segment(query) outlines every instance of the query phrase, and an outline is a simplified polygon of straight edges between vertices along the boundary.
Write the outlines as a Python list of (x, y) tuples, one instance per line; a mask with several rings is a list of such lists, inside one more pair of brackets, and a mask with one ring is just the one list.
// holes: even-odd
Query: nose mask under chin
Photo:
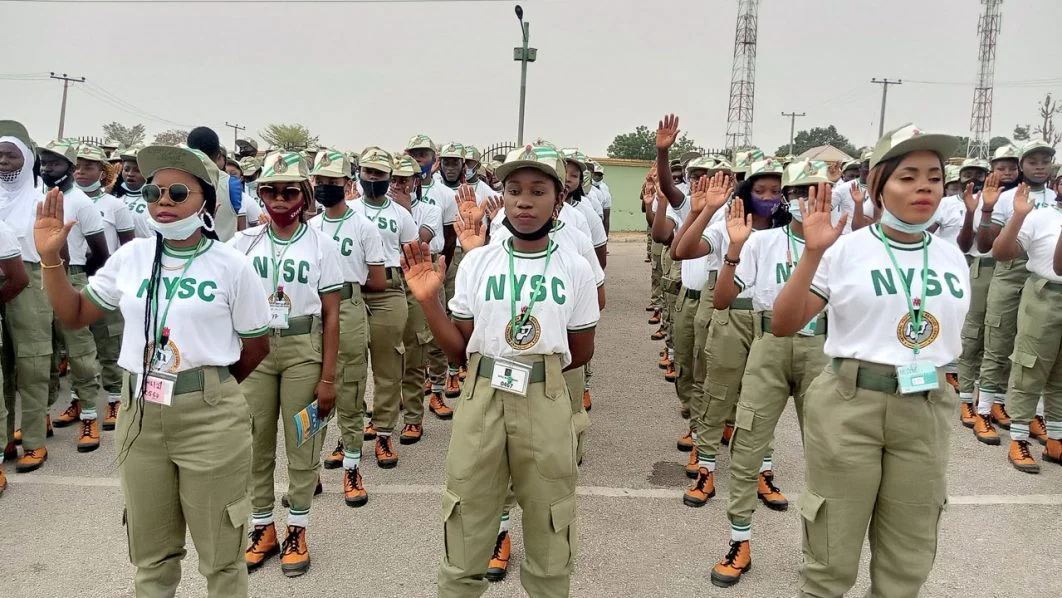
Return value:
[(8, 172), (0, 172), (0, 182), (9, 184), (17, 181), (20, 174), (19, 170)]

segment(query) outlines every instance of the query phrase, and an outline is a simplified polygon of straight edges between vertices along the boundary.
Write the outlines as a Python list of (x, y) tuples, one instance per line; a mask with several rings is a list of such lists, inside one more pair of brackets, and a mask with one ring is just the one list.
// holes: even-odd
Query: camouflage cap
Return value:
[(783, 165), (779, 160), (771, 158), (755, 161), (750, 165), (746, 174), (746, 181), (755, 177), (769, 175), (776, 175), (781, 176), (784, 170)]
[(594, 166), (594, 173), (596, 174), (600, 174), (604, 175), (605, 171), (604, 167), (599, 163), (595, 161)]
[(46, 146), (38, 149), (38, 154), (47, 152), (59, 155), (68, 161), (72, 164), (76, 164), (76, 161), (80, 144), (78, 140), (74, 139), (61, 139), (49, 142)]
[(782, 181), (782, 187), (815, 185), (821, 183), (832, 183), (829, 173), (829, 167), (825, 161), (803, 159), (805, 160), (794, 160), (785, 166)]
[(537, 147), (539, 146), (543, 146), (551, 148), (555, 150), (559, 148), (557, 145), (540, 137), (533, 140), (530, 144)]
[(304, 160), (298, 152), (284, 151), (277, 151), (267, 154), (264, 159), (263, 171), (257, 180), (260, 184), (275, 182), (298, 182), (308, 180), (309, 176)]
[(574, 163), (579, 167), (581, 171), (586, 172), (588, 168), (588, 163), (590, 162), (589, 157), (576, 148), (569, 148), (561, 151), (561, 153), (565, 161), (569, 161)]
[(961, 167), (954, 165), (949, 164), (945, 166), (945, 171), (944, 184), (946, 185), (951, 183), (960, 181), (960, 172), (962, 169)]
[(8, 136), (17, 138), (31, 151), (35, 151), (35, 144), (29, 135), (27, 130), (24, 125), (16, 121), (10, 120), (0, 120), (0, 137)]
[(325, 149), (317, 154), (314, 165), (310, 173), (311, 176), (320, 176), (342, 178), (349, 178), (351, 175), (351, 166), (350, 159), (343, 153), (334, 149)]
[(961, 163), (960, 170), (968, 169), (972, 168), (987, 171), (991, 170), (990, 164), (986, 160), (975, 158), (967, 158)]
[(679, 161), (684, 165), (688, 165), (688, 163), (698, 158), (702, 157), (702, 153), (698, 151), (687, 151), (680, 156)]
[(842, 168), (842, 172), (848, 170), (852, 168), (859, 168), (861, 164), (861, 161), (857, 159), (851, 160), (843, 163)]
[(439, 148), (438, 157), (441, 158), (458, 158), (462, 160), (466, 159), (466, 153), (465, 148), (462, 144), (455, 142), (451, 142)]
[(1017, 148), (1011, 144), (1006, 144), (999, 147), (994, 151), (990, 162), (993, 163), (999, 160), (1011, 159), (1015, 160), (1019, 160), (1019, 156)]
[(245, 176), (250, 175), (258, 171), (262, 168), (261, 163), (255, 157), (246, 157), (240, 160), (239, 165)]
[(394, 161), (394, 166), (392, 172), (392, 176), (409, 177), (414, 176), (420, 173), (421, 169), (418, 163), (410, 156), (406, 154), (400, 154), (395, 156)]
[(242, 146), (247, 146), (253, 149), (257, 152), (258, 150), (258, 145), (256, 141), (252, 138), (242, 138), (236, 140), (236, 146), (238, 150)]
[(707, 156), (701, 156), (692, 160), (686, 165), (686, 173), (696, 170), (701, 170), (712, 171), (717, 164), (715, 159)]
[(417, 149), (428, 149), (436, 152), (436, 147), (429, 136), (422, 134), (418, 134), (409, 139), (405, 148), (406, 151)]
[(950, 135), (927, 133), (917, 127), (913, 123), (908, 123), (886, 132), (877, 143), (870, 159), (870, 168), (874, 168), (883, 161), (908, 154), (915, 151), (931, 151), (940, 157), (942, 161), (947, 161), (954, 153), (960, 143), (958, 138)]
[(1037, 151), (1047, 151), (1052, 157), (1055, 153), (1055, 148), (1042, 139), (1031, 139), (1023, 145), (1020, 151), (1019, 159), (1022, 160), (1028, 155)]
[(866, 147), (860, 150), (859, 162), (869, 162), (875, 149), (870, 147)]
[(80, 144), (77, 151), (76, 159), (82, 159), (95, 162), (106, 163), (108, 160), (108, 156), (101, 148), (88, 144)]
[(504, 163), (496, 167), (494, 175), (503, 181), (514, 171), (524, 168), (532, 168), (540, 171), (554, 179), (560, 184), (564, 184), (566, 167), (565, 162), (560, 152), (555, 148), (547, 146), (535, 146), (529, 144), (523, 148), (512, 151), (507, 155)]
[(129, 160), (136, 161), (138, 154), (140, 150), (144, 149), (143, 145), (138, 144), (126, 149), (118, 150), (121, 160), (125, 161)]
[(465, 153), (465, 160), (473, 160), (477, 162), (482, 162), (482, 153), (477, 147), (470, 145), (464, 145)]
[(122, 161), (122, 154), (125, 150), (124, 148), (120, 147), (109, 154), (108, 158), (108, 162), (118, 162)]
[(152, 145), (139, 150), (136, 155), (136, 160), (139, 168), (144, 177), (150, 179), (159, 171), (165, 169), (176, 169), (190, 174), (214, 187), (218, 191), (220, 172), (214, 162), (201, 151), (185, 148), (161, 145)]
[(763, 161), (765, 157), (763, 151), (756, 148), (735, 152), (732, 168), (732, 171), (736, 173), (748, 173), (751, 166), (754, 162)]
[(375, 146), (369, 146), (363, 151), (358, 161), (359, 167), (378, 170), (389, 174), (392, 172), (394, 161), (392, 155), (387, 151)]
[(592, 187), (592, 177), (591, 173), (589, 169), (582, 171), (581, 187), (583, 194), (590, 194)]

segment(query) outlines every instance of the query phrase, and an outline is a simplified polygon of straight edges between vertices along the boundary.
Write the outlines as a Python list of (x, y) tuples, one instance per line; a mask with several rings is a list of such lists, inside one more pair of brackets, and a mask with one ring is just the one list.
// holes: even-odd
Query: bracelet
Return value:
[(724, 264), (737, 267), (740, 263), (740, 256), (736, 259), (732, 259), (725, 255), (723, 259)]
[(52, 265), (47, 265), (43, 263), (43, 261), (40, 262), (42, 269), (49, 269), (60, 268), (65, 265), (65, 260), (60, 259), (58, 264)]
[(335, 381), (334, 380), (330, 380), (320, 379), (319, 382), (322, 383), (330, 385), (334, 385), (335, 383)]
[(978, 227), (981, 228), (990, 228), (994, 225), (993, 224), (990, 220), (989, 222), (982, 222), (978, 223)]

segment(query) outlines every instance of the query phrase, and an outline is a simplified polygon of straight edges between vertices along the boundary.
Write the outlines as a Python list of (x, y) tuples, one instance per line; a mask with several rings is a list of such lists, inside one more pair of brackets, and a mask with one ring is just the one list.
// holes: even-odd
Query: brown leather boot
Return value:
[(714, 480), (714, 472), (710, 472), (707, 468), (701, 467), (698, 471), (697, 476), (691, 486), (685, 491), (683, 499), (684, 504), (691, 507), (700, 507), (705, 505), (707, 501), (715, 495)]
[(106, 412), (103, 419), (102, 429), (106, 431), (113, 431), (115, 428), (117, 419), (120, 409), (120, 402), (116, 402), (110, 403), (109, 401), (106, 408)]
[(787, 511), (789, 503), (787, 499), (773, 483), (773, 473), (770, 469), (759, 474), (757, 494), (759, 499), (766, 506), (770, 509), (777, 511)]
[(393, 443), (390, 435), (385, 436), (381, 435), (376, 439), (375, 454), (377, 461), (379, 467), (383, 469), (389, 469), (397, 466), (398, 456), (393, 450)]
[(360, 507), (365, 505), (368, 500), (368, 495), (363, 485), (362, 477), (360, 473), (360, 468), (354, 468), (344, 470), (344, 494), (346, 506), (355, 507)]
[(993, 403), (991, 410), (991, 417), (994, 423), (1000, 427), (1007, 430), (1010, 430), (1011, 419), (1005, 409), (1005, 405), (1001, 403)]
[(729, 587), (738, 583), (742, 575), (751, 569), (751, 556), (750, 541), (731, 541), (729, 550), (726, 556), (714, 566), (711, 575), (711, 582), (718, 587)]
[(441, 394), (433, 392), (430, 396), (428, 408), (434, 414), (441, 420), (449, 420), (453, 418), (453, 410), (445, 402)]
[(693, 447), (689, 454), (689, 459), (685, 469), (686, 476), (691, 479), (696, 479), (700, 468), (697, 449)]
[(463, 383), (467, 376), (467, 367), (464, 365), (460, 365), (458, 371), (458, 380)]
[[(54, 436), (54, 432), (50, 415), (46, 415), (46, 438), (50, 438)], [(11, 440), (16, 445), (21, 445), (23, 440), (22, 435), (22, 429), (16, 429)]]
[(281, 571), (287, 577), (297, 577), (306, 573), (310, 567), (310, 558), (306, 536), (306, 528), (298, 526), (288, 526), (286, 535), (281, 548)]
[(652, 303), (651, 303), (646, 306), (645, 311), (651, 313), (657, 310), (658, 309), (656, 305)]
[(726, 423), (724, 429), (721, 440), (722, 445), (729, 446), (734, 432), (734, 425), (730, 423)]
[(1037, 415), (1029, 422), (1029, 432), (1030, 438), (1037, 440), (1041, 445), (1045, 445), (1047, 443), (1048, 439), (1045, 419), (1041, 416)]
[(959, 392), (959, 385), (958, 374), (952, 373), (946, 373), (946, 380), (953, 388), (957, 392)]
[(336, 469), (342, 467), (344, 458), (344, 452), (342, 440), (339, 440), (336, 447), (323, 461), (323, 467), (326, 469)]
[(255, 525), (249, 533), (249, 544), (245, 552), (245, 559), (248, 571), (252, 571), (262, 566), (267, 559), (278, 554), (280, 550), (275, 524), (271, 523), (267, 525)]
[(48, 458), (48, 453), (46, 447), (41, 447), (36, 449), (25, 451), (22, 456), (16, 462), (16, 473), (22, 473), (32, 472), (39, 469)]
[(677, 380), (678, 376), (677, 369), (672, 361), (665, 370), (664, 377), (667, 382), (673, 383)]
[(419, 442), (423, 436), (423, 424), (406, 424), (401, 432), (399, 440), (401, 445), (410, 445)]
[(960, 420), (963, 426), (969, 428), (973, 428), (977, 414), (973, 403), (960, 402)]
[(378, 433), (372, 421), (368, 421), (370, 422), (364, 427), (363, 438), (364, 441), (371, 441), (377, 438)]
[(490, 582), (497, 582), (501, 581), (505, 578), (511, 554), (511, 539), (508, 531), (499, 533), (496, 543), (496, 547), (490, 561), (485, 576)]
[(88, 420), (82, 420), (80, 434), (77, 445), (77, 451), (82, 453), (95, 451), (100, 445), (100, 434), (99, 423), (96, 418)]
[(1040, 466), (1032, 456), (1029, 450), (1029, 442), (1025, 440), (1011, 440), (1010, 447), (1008, 453), (1008, 459), (1013, 466), (1020, 471), (1027, 473), (1036, 474), (1040, 473)]
[(432, 383), (429, 377), (425, 379), (424, 391), (424, 395), (428, 395), (431, 393), (432, 389)]
[(460, 396), (461, 392), (461, 383), (458, 374), (449, 374), (448, 372), (444, 387), (444, 394), (446, 398), (456, 398)]
[(1042, 456), (1045, 461), (1051, 462), (1057, 464), (1062, 465), (1062, 440), (1047, 439)]
[(650, 339), (654, 341), (658, 341), (662, 340), (666, 337), (666, 333), (662, 325), (658, 330), (651, 334)]
[(665, 351), (659, 360), (657, 364), (660, 369), (666, 369), (672, 364), (672, 360), (668, 356), (667, 352)]
[(60, 428), (70, 426), (80, 421), (81, 409), (81, 405), (79, 400), (75, 398), (71, 402), (67, 409), (62, 412), (56, 419), (54, 422), (54, 426)]
[(992, 425), (991, 416), (978, 414), (974, 421), (973, 432), (978, 441), (986, 444), (995, 446), (1000, 444), (1000, 438), (998, 433)]
[(588, 412), (592, 409), (592, 398), (589, 390), (584, 388), (584, 392), (582, 398), (582, 405), (584, 410)]
[(652, 314), (648, 320), (648, 325), (659, 325), (661, 321), (661, 310), (657, 308), (653, 308)]
[(686, 434), (678, 439), (676, 443), (678, 450), (682, 452), (691, 452), (694, 448), (694, 442), (692, 436), (692, 430), (688, 430)]

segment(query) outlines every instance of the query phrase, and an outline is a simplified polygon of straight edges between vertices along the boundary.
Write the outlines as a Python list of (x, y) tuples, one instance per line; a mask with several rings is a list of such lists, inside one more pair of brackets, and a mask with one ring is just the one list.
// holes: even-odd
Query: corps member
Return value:
[(881, 206), (881, 222), (842, 236), (846, 215), (833, 225), (829, 199), (813, 193), (802, 207), (805, 250), (774, 304), (772, 326), (775, 337), (795, 334), (826, 308), (830, 327), (824, 350), (831, 361), (806, 392), (804, 408), (804, 447), (806, 458), (806, 488), (800, 502), (803, 528), (803, 561), (800, 592), (805, 596), (843, 596), (857, 578), (862, 546), (869, 530), (871, 552), (869, 596), (916, 596), (931, 571), (937, 550), (939, 522), (946, 503), (950, 429), (958, 401), (941, 368), (960, 354), (962, 322), (969, 304), (969, 279), (961, 251), (926, 233), (943, 194), (944, 161), (959, 144), (953, 136), (926, 134), (910, 124), (886, 133), (873, 149), (867, 193)]
[(122, 160), (122, 182), (114, 191), (115, 195), (124, 202), (126, 208), (130, 213), (134, 228), (134, 237), (139, 238), (152, 237), (154, 232), (150, 225), (150, 217), (147, 211), (147, 205), (142, 196), (142, 188), (146, 181), (138, 166), (136, 159), (141, 146), (136, 146), (121, 151), (120, 156)]
[(348, 206), (344, 199), (350, 194), (350, 160), (341, 152), (326, 150), (319, 153), (311, 175), (314, 186), (314, 200), (325, 210), (310, 221), (309, 225), (334, 241), (338, 245), (344, 282), (340, 292), (340, 339), (337, 371), (336, 410), (340, 438), (337, 446), (323, 462), (326, 469), (344, 468), (344, 500), (349, 507), (360, 507), (367, 503), (368, 495), (363, 483), (360, 466), (363, 437), (365, 406), (364, 398), (368, 373), (368, 319), (363, 292), (381, 292), (389, 286), (385, 274), (383, 245), (378, 229), (360, 213)]
[[(0, 311), (23, 291), (28, 284), (29, 280), (19, 244), (18, 239), (12, 230), (0, 220), (0, 270), (4, 275), (3, 280), (0, 284)], [(0, 496), (7, 487), (7, 481), (2, 466), (8, 451), (8, 435), (6, 423), (7, 413), (6, 405), (0, 402), (0, 419), (4, 424), (0, 429), (0, 446), (4, 447), (4, 452), (0, 454)], [(0, 146), (0, 165), (6, 166), (4, 153), (11, 150)], [(8, 171), (0, 170), (0, 180)], [(10, 449), (15, 453), (15, 445), (11, 444)], [(0, 373), (0, 383), (2, 383), (2, 373)], [(0, 340), (0, 349), (2, 349), (2, 340)], [(2, 323), (2, 315), (0, 315), (0, 323)]]
[(398, 455), (394, 449), (392, 433), (398, 421), (402, 391), (405, 346), (403, 340), (408, 313), (405, 288), (400, 267), (401, 245), (415, 241), (418, 235), (418, 228), (410, 212), (393, 201), (387, 195), (394, 163), (392, 155), (376, 146), (365, 149), (359, 160), (359, 184), (362, 195), (349, 205), (376, 226), (382, 240), (387, 289), (377, 292), (367, 292), (364, 296), (369, 312), (370, 351), (374, 384), (374, 402), (371, 422), (365, 427), (364, 440), (375, 440), (375, 455), (378, 465), (385, 469), (397, 467)]
[[(290, 578), (307, 573), (311, 563), (307, 539), (311, 500), (317, 484), (323, 433), (302, 441), (294, 427), (296, 415), (316, 401), (318, 417), (326, 417), (335, 403), (340, 323), (340, 291), (344, 284), (339, 248), (333, 240), (316, 228), (304, 224), (302, 218), (313, 198), (306, 167), (297, 152), (277, 152), (267, 155), (257, 189), (271, 222), (236, 233), (230, 244), (253, 264), (259, 283), (269, 297), (269, 354), (241, 384), (252, 414), (253, 454), (251, 489), (253, 527), (246, 553), (246, 566), (252, 570), (262, 566), (269, 557), (281, 553), (281, 572)], [(288, 476), (288, 502), (287, 533), (282, 543), (278, 538), (273, 515), (278, 418), (282, 420)]]
[(486, 572), (510, 478), (523, 513), (526, 559), (521, 569), (523, 588), (532, 596), (568, 596), (570, 589), (570, 574), (575, 557), (576, 481), (576, 439), (572, 419), (572, 400), (561, 371), (580, 368), (593, 356), (594, 328), (599, 317), (593, 273), (582, 257), (550, 240), (554, 214), (563, 199), (564, 161), (555, 147), (535, 146), (512, 152), (497, 172), (502, 181), (508, 216), (504, 224), (514, 236), (506, 242), (482, 247), (486, 235), (473, 220), (461, 240), (468, 253), (460, 268), (449, 320), (436, 295), (444, 279), (443, 266), (433, 267), (424, 244), (406, 247), (404, 261), (408, 282), (422, 306), (434, 334), (452, 361), (468, 360), (470, 378), (455, 409), (454, 428), (447, 458), (447, 481), (443, 496), (445, 552), (438, 576), (438, 594), (444, 597), (480, 596), (487, 588)]
[(832, 193), (833, 219), (835, 224), (840, 221), (842, 214), (848, 214), (845, 226), (845, 234), (859, 229), (869, 224), (874, 220), (874, 202), (868, 202), (866, 189), (869, 172), (870, 149), (865, 149), (861, 154), (858, 169), (858, 176), (834, 187)]
[(138, 165), (149, 181), (143, 190), (156, 238), (138, 239), (121, 247), (79, 292), (70, 283), (59, 256), (73, 225), (64, 215), (63, 194), (52, 189), (37, 215), (35, 238), (44, 271), (44, 285), (57, 318), (68, 328), (82, 328), (118, 309), (126, 320), (119, 363), (126, 372), (116, 437), (130, 561), (136, 567), (135, 592), (138, 596), (174, 596), (180, 579), (186, 532), (191, 534), (209, 597), (247, 597), (247, 569), (241, 559), (250, 507), (247, 492), (251, 463), (251, 417), (239, 384), (270, 351), (267, 338), (268, 304), (250, 263), (242, 254), (216, 241), (211, 230), (218, 193), (216, 168), (202, 152), (154, 145), (138, 152)]

